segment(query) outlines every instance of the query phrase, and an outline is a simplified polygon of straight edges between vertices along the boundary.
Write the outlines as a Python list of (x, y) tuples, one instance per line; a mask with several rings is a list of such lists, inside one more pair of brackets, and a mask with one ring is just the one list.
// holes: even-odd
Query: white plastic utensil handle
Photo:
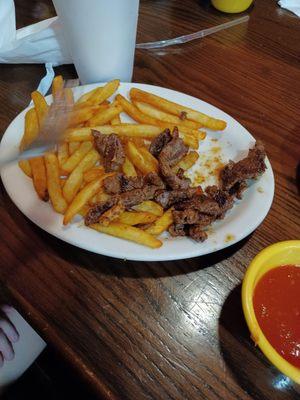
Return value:
[(190, 34), (171, 39), (158, 41), (154, 42), (142, 43), (136, 45), (136, 48), (141, 49), (150, 49), (161, 48), (181, 44), (210, 35), (219, 31), (244, 23), (248, 22), (250, 17), (247, 15), (240, 18), (235, 19), (231, 21), (221, 24), (211, 28), (206, 29)]

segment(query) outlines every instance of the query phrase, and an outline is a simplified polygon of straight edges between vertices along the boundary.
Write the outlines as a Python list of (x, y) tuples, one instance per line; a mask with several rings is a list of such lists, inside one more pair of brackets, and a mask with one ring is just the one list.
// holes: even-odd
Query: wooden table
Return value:
[[(274, 203), (265, 221), (254, 233), (238, 244), (210, 256), (172, 262), (149, 263), (122, 261), (89, 253), (62, 242), (47, 234), (28, 221), (12, 203), (1, 186), (1, 209), (0, 278), (16, 305), (46, 340), (58, 349), (61, 355), (75, 367), (79, 375), (92, 386), (99, 397), (110, 399), (241, 399), (299, 399), (300, 390), (273, 368), (251, 340), (242, 314), (240, 296), (241, 282), (248, 264), (259, 251), (271, 243), (300, 237), (299, 200), (297, 189), (296, 171), (300, 153), (299, 132), (299, 81), (300, 19), (277, 7), (275, 0), (259, 0), (250, 11), (250, 23), (186, 45), (153, 51), (137, 51), (133, 81), (153, 84), (175, 89), (200, 98), (219, 107), (242, 123), (255, 137), (264, 140), (275, 174), (276, 188)], [(205, 2), (189, 0), (142, 1), (138, 41), (156, 40), (191, 32), (227, 21), (236, 17), (219, 13)], [(0, 125), (2, 133), (13, 118), (28, 104), (31, 91), (35, 89), (44, 72), (44, 67), (39, 65), (0, 65)], [(55, 15), (50, 0), (16, 1), (18, 25), (22, 26)], [(56, 68), (66, 78), (77, 76), (72, 66)]]

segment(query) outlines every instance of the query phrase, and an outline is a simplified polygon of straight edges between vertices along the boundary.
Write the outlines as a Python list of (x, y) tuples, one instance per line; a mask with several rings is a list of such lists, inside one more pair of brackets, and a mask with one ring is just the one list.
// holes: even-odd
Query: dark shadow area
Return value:
[(299, 196), (300, 194), (300, 162), (299, 162), (296, 169), (296, 185), (298, 192)]
[(268, 400), (273, 399), (284, 400), (299, 399), (300, 393), (300, 388), (293, 384), (288, 378), (283, 375), (272, 365), (268, 361), (258, 347), (255, 347), (254, 342), (251, 340), (249, 331), (243, 314), (241, 298), (241, 283), (232, 290), (225, 301), (221, 311), (219, 322), (219, 338), (221, 353), (227, 367), (230, 371), (236, 382), (240, 386), (255, 400)]
[(36, 361), (17, 382), (8, 388), (1, 398), (3, 400), (23, 400), (27, 399), (34, 400), (64, 400), (66, 399), (79, 400), (86, 399), (84, 400), (100, 399), (95, 393), (90, 391), (89, 388), (72, 369), (69, 364), (67, 364), (48, 346), (46, 350), (42, 353)]

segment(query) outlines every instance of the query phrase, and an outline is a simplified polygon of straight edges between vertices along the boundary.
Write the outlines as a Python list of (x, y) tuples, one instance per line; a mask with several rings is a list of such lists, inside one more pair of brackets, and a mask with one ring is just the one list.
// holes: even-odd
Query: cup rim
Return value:
[[(273, 347), (267, 339), (260, 327), (256, 317), (253, 305), (253, 300), (254, 284), (256, 276), (262, 264), (272, 256), (292, 249), (296, 249), (300, 251), (300, 240), (291, 240), (276, 243), (265, 248), (254, 257), (247, 270), (242, 285), (242, 305), (247, 324), (251, 334), (251, 338), (273, 365), (277, 367), (280, 371), (296, 383), (300, 384), (300, 369), (294, 366), (282, 357)], [(275, 268), (281, 266), (279, 265), (273, 267)]]

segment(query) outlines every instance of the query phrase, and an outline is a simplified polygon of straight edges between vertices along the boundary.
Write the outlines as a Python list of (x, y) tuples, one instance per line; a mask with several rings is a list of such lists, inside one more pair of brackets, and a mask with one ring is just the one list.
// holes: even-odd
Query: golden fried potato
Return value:
[(136, 177), (137, 175), (135, 168), (131, 161), (127, 158), (129, 157), (125, 157), (125, 160), (122, 166), (122, 170), (124, 174), (128, 177)]
[(177, 116), (170, 114), (167, 113), (156, 108), (149, 104), (141, 102), (134, 102), (134, 104), (142, 113), (162, 122), (168, 124), (180, 127), (180, 126), (184, 126), (190, 129), (196, 130), (202, 127), (203, 125), (199, 123), (185, 119), (183, 119)]
[(109, 134), (113, 133), (117, 134), (121, 136), (130, 137), (139, 137), (151, 140), (161, 133), (162, 129), (157, 126), (137, 124), (122, 124), (113, 126), (109, 125), (96, 126), (92, 128), (88, 127), (68, 129), (66, 131), (64, 138), (67, 142), (93, 140), (91, 132), (92, 129), (100, 132), (103, 134)]
[[(103, 180), (109, 176), (114, 175), (110, 173), (111, 174), (105, 174), (101, 177), (94, 180), (94, 181), (90, 182), (74, 197), (65, 214), (63, 222), (64, 225), (67, 225), (73, 218), (87, 203), (98, 191), (102, 188)], [(66, 183), (64, 186), (65, 187)]]
[(63, 194), (68, 203), (72, 201), (76, 194), (80, 189), (81, 185), (83, 181), (83, 176), (84, 172), (88, 170), (94, 166), (99, 159), (99, 154), (95, 149), (91, 149), (85, 156), (75, 168), (71, 173), (67, 179), (63, 187)]
[(153, 214), (156, 216), (162, 216), (164, 211), (163, 212), (163, 208), (160, 205), (153, 201), (149, 200), (150, 201), (145, 201), (133, 207), (134, 210), (141, 212), (145, 212)]
[(122, 107), (117, 105), (118, 106), (112, 106), (95, 114), (94, 116), (87, 121), (86, 125), (92, 127), (99, 125), (104, 125), (108, 123), (122, 112)]
[(64, 81), (61, 75), (57, 75), (59, 76), (55, 76), (52, 83), (52, 91), (53, 101), (56, 101), (61, 99), (63, 95), (64, 85)]
[(85, 156), (93, 147), (93, 146), (92, 142), (88, 141), (86, 142), (82, 142), (77, 150), (76, 149), (73, 153), (65, 162), (61, 167), (62, 171), (69, 173), (73, 171), (73, 170)]
[(22, 151), (26, 149), (37, 137), (39, 132), (39, 127), (37, 115), (35, 108), (31, 108), (26, 112), (25, 116), (25, 120), (24, 133), (19, 147), (20, 151)]
[(104, 226), (100, 224), (94, 224), (90, 225), (90, 227), (100, 232), (131, 241), (147, 246), (151, 248), (158, 248), (162, 246), (162, 242), (146, 232), (141, 229), (128, 225), (116, 222), (112, 222), (109, 226)]
[(80, 146), (81, 142), (70, 142), (69, 144), (68, 142), (69, 154), (70, 155), (72, 155)]
[(168, 229), (168, 228), (173, 222), (173, 216), (172, 214), (173, 208), (170, 208), (159, 218), (155, 221), (153, 225), (146, 229), (146, 232), (153, 235), (157, 236), (159, 235), (163, 232)]
[(31, 178), (32, 176), (32, 172), (31, 167), (29, 161), (30, 160), (20, 160), (18, 163), (18, 164), (20, 168), (27, 176)]
[(47, 153), (44, 157), (46, 169), (47, 179), (47, 187), (50, 199), (53, 207), (55, 211), (62, 214), (66, 211), (67, 207), (67, 203), (62, 194), (60, 179), (59, 166), (58, 160), (56, 155), (52, 153)]
[(62, 167), (62, 165), (66, 162), (69, 157), (69, 148), (67, 143), (60, 143), (57, 148), (57, 154), (58, 162), (61, 169)]
[(49, 107), (44, 97), (40, 92), (36, 91), (33, 91), (31, 95), (35, 108), (37, 116), (39, 130), (40, 130), (42, 126), (48, 112)]
[(84, 182), (90, 182), (96, 179), (97, 178), (101, 177), (104, 173), (104, 167), (102, 166), (96, 166), (98, 167), (94, 167), (88, 170), (83, 174), (83, 178)]
[(146, 212), (125, 211), (118, 217), (118, 218), (116, 222), (118, 222), (133, 226), (135, 225), (152, 223), (153, 222), (157, 219), (157, 216), (152, 213)]
[(213, 130), (224, 130), (226, 127), (226, 122), (222, 120), (211, 117), (198, 111), (193, 110), (189, 108), (170, 101), (156, 95), (141, 90), (139, 89), (133, 88), (130, 90), (130, 94), (132, 101), (137, 101), (147, 103), (152, 105), (168, 113), (176, 115), (180, 118), (185, 114), (185, 118), (193, 121), (198, 122), (204, 126)]
[(152, 172), (157, 172), (157, 165), (153, 163), (150, 159), (145, 157), (140, 148), (137, 148), (133, 142), (129, 141), (128, 141), (125, 147), (125, 151), (126, 155), (135, 167), (139, 170), (144, 174), (146, 174)]
[(47, 186), (47, 181), (44, 157), (37, 157), (29, 160), (32, 173), (34, 187), (40, 199), (44, 201), (48, 201), (49, 198)]
[(118, 88), (120, 83), (120, 80), (116, 79), (109, 82), (105, 85), (103, 87), (99, 88), (94, 92), (92, 94), (89, 98), (88, 96), (88, 101), (93, 104), (100, 104), (102, 103), (114, 94)]
[(180, 169), (182, 169), (185, 171), (192, 167), (195, 164), (199, 157), (199, 155), (198, 153), (194, 151), (190, 151), (187, 155), (180, 160), (180, 161), (173, 169), (175, 173)]

